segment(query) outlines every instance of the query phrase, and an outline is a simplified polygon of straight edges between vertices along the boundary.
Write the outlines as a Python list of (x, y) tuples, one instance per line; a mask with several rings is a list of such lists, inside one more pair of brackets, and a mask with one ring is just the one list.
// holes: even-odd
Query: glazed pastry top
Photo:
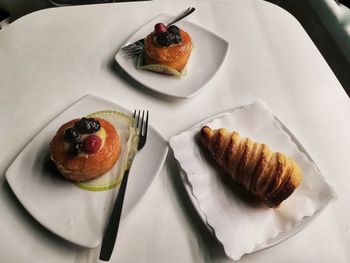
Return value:
[(192, 42), (191, 38), (188, 33), (180, 29), (180, 33), (182, 40), (182, 42), (178, 44), (173, 44), (165, 47), (158, 44), (154, 40), (155, 36), (155, 32), (150, 33), (145, 40), (145, 50), (148, 57), (154, 60), (159, 61), (176, 61), (180, 57), (188, 53), (192, 50)]

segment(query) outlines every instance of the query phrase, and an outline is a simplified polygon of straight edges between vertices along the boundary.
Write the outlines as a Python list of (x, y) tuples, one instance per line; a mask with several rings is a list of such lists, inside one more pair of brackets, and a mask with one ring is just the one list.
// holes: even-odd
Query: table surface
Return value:
[[(241, 257), (243, 262), (349, 262), (350, 226), (349, 200), (350, 166), (348, 159), (350, 152), (350, 106), (349, 99), (318, 50), (295, 18), (277, 6), (261, 1), (161, 1), (107, 4), (58, 8), (54, 8), (33, 13), (17, 20), (0, 32), (0, 121), (0, 143), (2, 150), (0, 161), (0, 244), (1, 262), (97, 262), (98, 249), (87, 249), (76, 246), (57, 237), (37, 223), (21, 205), (6, 182), (5, 172), (16, 156), (31, 138), (64, 109), (79, 98), (90, 93), (112, 101), (128, 109), (148, 108), (152, 115), (151, 124), (167, 139), (207, 117), (224, 110), (260, 99), (266, 102), (269, 107), (288, 127), (307, 149), (338, 196), (337, 201), (330, 204), (312, 224), (294, 236), (271, 248)], [(230, 52), (222, 67), (201, 93), (190, 99), (176, 99), (159, 95), (138, 84), (118, 69), (114, 62), (114, 55), (123, 42), (142, 25), (160, 13), (174, 14), (191, 5), (198, 9), (188, 20), (222, 36), (230, 43)], [(160, 172), (142, 199), (121, 225), (117, 243), (111, 262), (230, 262), (219, 243), (208, 233), (186, 197), (177, 178), (176, 164), (170, 152)]]

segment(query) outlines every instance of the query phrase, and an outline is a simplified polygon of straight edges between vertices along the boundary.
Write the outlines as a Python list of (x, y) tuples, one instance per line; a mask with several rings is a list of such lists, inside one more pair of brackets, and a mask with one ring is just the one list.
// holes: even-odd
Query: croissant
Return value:
[(302, 174), (301, 170), (297, 163), (291, 158), (279, 152), (274, 152), (265, 144), (254, 142), (249, 138), (241, 138), (238, 132), (231, 132), (224, 128), (214, 130), (205, 125), (201, 130), (200, 134), (201, 142), (213, 158), (227, 173), (235, 182), (243, 186), (250, 194), (270, 207), (276, 207), (291, 195), (301, 182)]

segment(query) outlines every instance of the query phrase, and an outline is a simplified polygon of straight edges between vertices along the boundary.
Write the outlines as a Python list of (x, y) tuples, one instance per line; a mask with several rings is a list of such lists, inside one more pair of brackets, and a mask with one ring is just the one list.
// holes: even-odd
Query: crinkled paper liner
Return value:
[[(260, 250), (276, 244), (302, 229), (316, 217), (326, 206), (330, 201), (335, 199), (335, 193), (325, 180), (319, 169), (304, 148), (287, 128), (273, 115), (264, 102), (258, 101), (251, 104), (235, 108), (203, 122), (184, 132), (171, 138), (170, 143), (182, 171), (187, 177), (187, 181), (192, 190), (192, 194), (197, 202), (195, 206), (217, 238), (223, 245), (226, 255), (234, 260), (238, 260), (245, 254)], [(301, 167), (303, 174), (302, 182), (295, 192), (276, 209), (268, 208), (250, 203), (225, 184), (219, 170), (208, 158), (198, 140), (199, 129), (205, 125), (214, 128), (224, 127), (230, 130), (238, 131), (242, 137), (249, 137), (256, 141), (268, 144), (272, 150), (281, 152), (293, 158)]]

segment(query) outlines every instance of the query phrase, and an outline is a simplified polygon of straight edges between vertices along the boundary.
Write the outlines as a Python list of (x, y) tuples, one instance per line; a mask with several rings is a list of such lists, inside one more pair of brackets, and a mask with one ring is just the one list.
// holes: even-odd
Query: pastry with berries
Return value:
[(50, 143), (50, 155), (57, 167), (60, 173), (66, 178), (73, 181), (82, 181), (96, 178), (108, 172), (115, 164), (119, 158), (122, 146), (118, 133), (111, 123), (101, 118), (84, 118), (71, 120), (60, 127)]
[(191, 53), (193, 46), (192, 40), (189, 34), (176, 26), (172, 25), (168, 27), (161, 23), (155, 25), (154, 31), (147, 36), (144, 42), (145, 47), (144, 58), (144, 63), (151, 66), (145, 68), (155, 71), (167, 74), (182, 75), (183, 73)]

